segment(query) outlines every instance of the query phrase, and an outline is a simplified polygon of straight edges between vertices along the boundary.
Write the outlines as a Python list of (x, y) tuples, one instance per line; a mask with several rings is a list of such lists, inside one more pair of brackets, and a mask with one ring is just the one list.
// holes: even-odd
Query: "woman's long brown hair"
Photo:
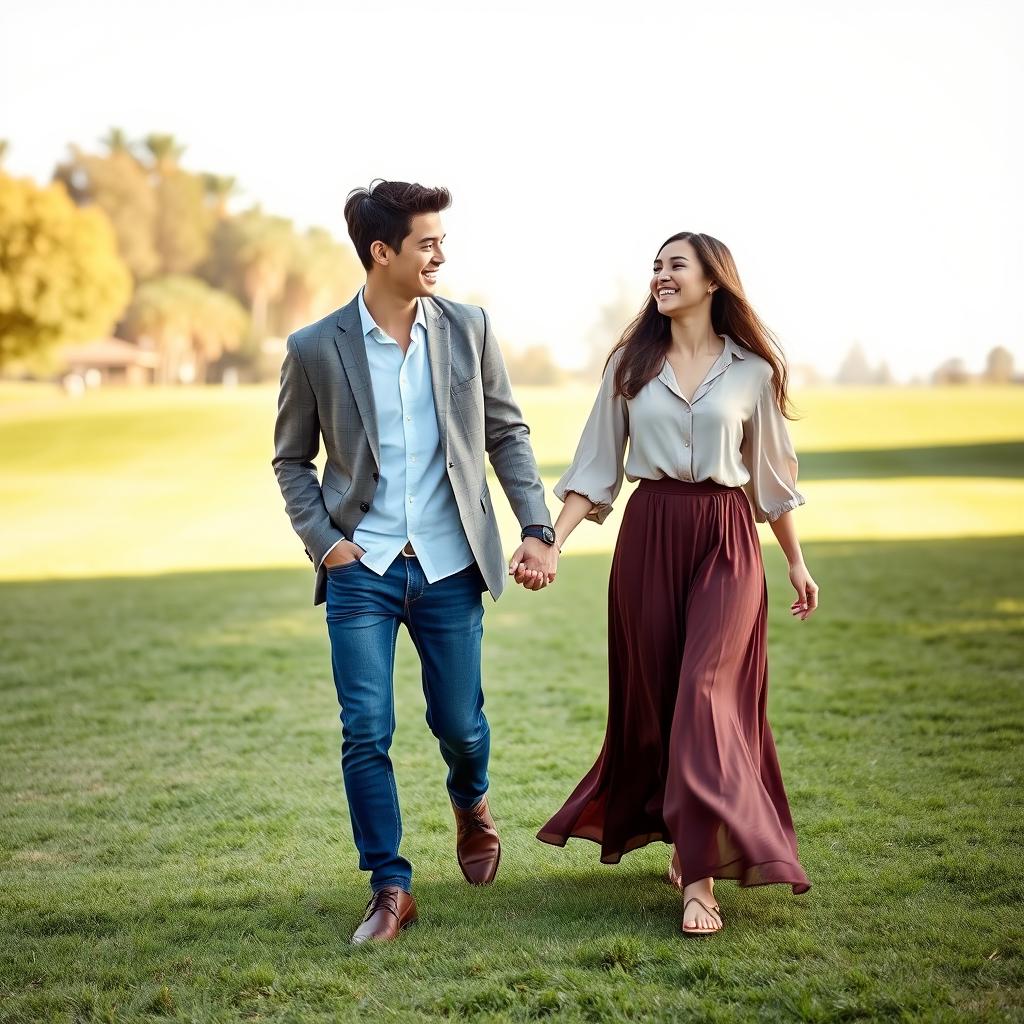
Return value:
[[(671, 242), (686, 240), (692, 245), (707, 277), (717, 286), (712, 295), (711, 320), (715, 334), (727, 334), (738, 344), (761, 356), (772, 366), (774, 391), (779, 407), (787, 418), (793, 418), (788, 395), (788, 372), (783, 354), (776, 338), (757, 315), (746, 298), (732, 254), (724, 243), (706, 233), (680, 232), (667, 239), (659, 249), (659, 253)], [(609, 354), (606, 367), (616, 352), (622, 350), (622, 357), (615, 372), (615, 393), (632, 399), (646, 383), (658, 375), (671, 342), (671, 319), (659, 312), (656, 300), (652, 293), (636, 318), (627, 327)]]

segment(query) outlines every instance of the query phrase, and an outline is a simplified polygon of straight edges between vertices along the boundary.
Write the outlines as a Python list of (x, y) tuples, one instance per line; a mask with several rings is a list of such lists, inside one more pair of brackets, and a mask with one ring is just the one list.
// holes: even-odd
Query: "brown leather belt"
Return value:
[(412, 547), (411, 542), (407, 542), (401, 553), (406, 557), (415, 557), (415, 552)]

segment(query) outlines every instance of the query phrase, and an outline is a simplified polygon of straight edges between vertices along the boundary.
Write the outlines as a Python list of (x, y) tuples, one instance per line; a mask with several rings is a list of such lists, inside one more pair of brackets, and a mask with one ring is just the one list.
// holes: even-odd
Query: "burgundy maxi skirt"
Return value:
[(641, 481), (626, 506), (611, 565), (608, 612), (609, 711), (604, 745), (597, 761), (566, 802), (537, 835), (542, 841), (563, 847), (571, 836), (599, 842), (602, 862), (617, 863), (625, 853), (658, 840), (676, 845), (685, 885), (705, 877), (736, 879), (741, 885), (790, 884), (794, 893), (805, 893), (811, 886), (798, 859), (796, 838), (771, 731), (766, 716), (767, 682), (766, 632), (767, 592), (760, 546), (751, 510), (743, 491), (710, 481), (691, 483), (667, 478)]

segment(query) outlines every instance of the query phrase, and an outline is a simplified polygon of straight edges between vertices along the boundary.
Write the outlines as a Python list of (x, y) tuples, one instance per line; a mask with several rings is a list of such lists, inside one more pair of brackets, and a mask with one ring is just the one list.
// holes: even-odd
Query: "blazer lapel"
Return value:
[(357, 297), (339, 311), (337, 319), (337, 330), (334, 340), (347, 375), (354, 400), (360, 414), (376, 465), (380, 470), (379, 431), (373, 397), (368, 363), (363, 336)]
[(442, 452), (447, 456), (447, 430), (449, 407), (451, 368), (451, 355), (450, 326), (447, 318), (439, 306), (431, 300), (425, 298), (427, 342), (433, 394)]

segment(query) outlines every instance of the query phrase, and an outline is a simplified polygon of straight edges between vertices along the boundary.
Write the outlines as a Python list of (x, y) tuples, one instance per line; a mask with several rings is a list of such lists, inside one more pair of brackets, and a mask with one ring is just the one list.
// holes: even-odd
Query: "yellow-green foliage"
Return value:
[(57, 183), (41, 189), (28, 179), (16, 179), (0, 173), (0, 365), (21, 357), (38, 357), (59, 341), (83, 340), (108, 333), (130, 298), (130, 273), (118, 254), (114, 233), (106, 216), (96, 208), (77, 209), (61, 184)]

